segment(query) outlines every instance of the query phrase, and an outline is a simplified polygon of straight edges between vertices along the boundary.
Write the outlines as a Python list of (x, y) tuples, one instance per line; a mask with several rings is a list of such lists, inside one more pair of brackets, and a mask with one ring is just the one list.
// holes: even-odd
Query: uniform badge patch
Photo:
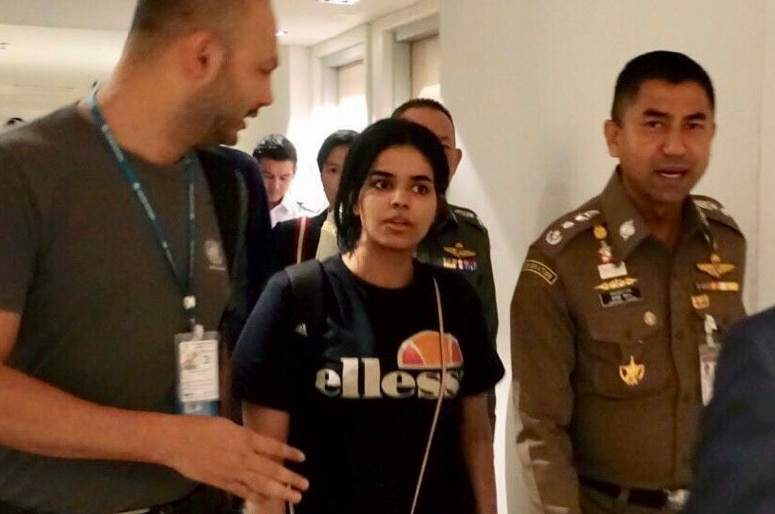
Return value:
[(644, 377), (646, 372), (645, 365), (636, 363), (633, 356), (630, 356), (630, 360), (628, 364), (619, 366), (619, 371), (620, 377), (625, 384), (631, 387), (637, 386)]
[(546, 242), (552, 245), (556, 245), (561, 242), (563, 238), (561, 232), (558, 230), (550, 230), (546, 235)]
[(474, 251), (466, 249), (462, 242), (457, 242), (454, 247), (447, 246), (443, 247), (444, 251), (452, 255), (457, 258), (464, 258), (473, 257), (477, 255)]
[(603, 307), (613, 307), (641, 301), (642, 299), (642, 295), (638, 287), (627, 287), (629, 288), (619, 289), (602, 293), (598, 296)]
[(465, 248), (462, 242), (458, 242), (453, 246), (447, 246), (443, 247), (444, 251), (454, 257), (442, 257), (442, 267), (449, 269), (455, 269), (469, 271), (476, 271), (478, 268), (478, 263), (475, 258), (477, 254), (476, 252)]
[(576, 215), (574, 219), (579, 222), (587, 221), (593, 217), (598, 215), (601, 212), (598, 210), (590, 210), (583, 212)]
[(596, 290), (607, 291), (626, 288), (631, 286), (638, 282), (637, 278), (627, 277), (624, 278), (615, 278), (609, 281), (602, 283), (595, 287)]
[(526, 260), (523, 266), (523, 271), (527, 271), (536, 274), (544, 280), (550, 285), (553, 285), (557, 280), (558, 276), (553, 270), (541, 262), (533, 260)]
[(696, 284), (696, 288), (700, 291), (702, 291), (737, 292), (740, 290), (738, 282), (730, 281), (712, 281), (710, 282), (704, 282)]
[(692, 295), (692, 303), (693, 307), (697, 310), (701, 310), (706, 309), (710, 307), (710, 300), (708, 294), (703, 294), (699, 295)]
[(719, 210), (719, 206), (715, 203), (711, 201), (707, 200), (699, 199), (694, 199), (694, 204), (702, 209), (710, 211), (714, 211)]
[(711, 255), (709, 263), (697, 263), (696, 265), (699, 270), (717, 279), (729, 272), (735, 269), (736, 265), (722, 262), (720, 256), (715, 253)]
[(225, 271), (226, 268), (224, 255), (220, 244), (217, 240), (211, 239), (204, 240), (205, 253), (210, 264), (208, 269), (220, 271)]
[(619, 234), (625, 242), (630, 238), (630, 237), (634, 235), (636, 231), (633, 220), (628, 220), (621, 225), (619, 229)]
[(598, 265), (598, 269), (601, 280), (606, 280), (614, 278), (626, 276), (628, 274), (626, 265), (623, 261), (617, 264), (609, 262), (610, 263), (606, 263)]

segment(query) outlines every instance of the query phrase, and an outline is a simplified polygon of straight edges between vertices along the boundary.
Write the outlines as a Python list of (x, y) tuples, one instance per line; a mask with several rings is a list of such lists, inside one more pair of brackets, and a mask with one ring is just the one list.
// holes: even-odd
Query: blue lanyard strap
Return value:
[(102, 113), (96, 102), (96, 89), (88, 98), (87, 103), (94, 119), (110, 148), (124, 176), (135, 194), (147, 217), (164, 254), (170, 269), (179, 285), (183, 298), (183, 307), (188, 321), (193, 327), (196, 322), (196, 297), (194, 293), (194, 282), (196, 234), (195, 179), (193, 171), (196, 159), (189, 156), (184, 158), (187, 185), (188, 221), (187, 233), (188, 239), (188, 274), (185, 278), (177, 266), (165, 233), (162, 228), (157, 215), (144, 191), (135, 171), (124, 153), (119, 146)]

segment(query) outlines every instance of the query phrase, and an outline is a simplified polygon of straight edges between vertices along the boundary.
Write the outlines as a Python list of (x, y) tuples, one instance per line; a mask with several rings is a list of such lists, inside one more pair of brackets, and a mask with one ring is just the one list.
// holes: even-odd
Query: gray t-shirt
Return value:
[[(146, 216), (97, 127), (72, 106), (0, 136), (0, 309), (22, 314), (19, 336), (9, 358), (8, 365), (76, 396), (103, 405), (143, 411), (174, 412), (175, 366), (174, 334), (187, 331), (180, 290)], [(137, 463), (46, 458), (0, 447), (0, 500), (25, 508), (56, 513), (102, 514), (168, 502), (184, 496), (195, 485), (169, 468)], [(197, 296), (197, 319), (208, 330), (216, 329), (230, 293), (226, 263), (206, 178), (198, 171), (196, 179), (197, 226), (195, 289)], [(179, 269), (187, 272), (187, 192), (183, 163), (161, 168), (130, 155), (131, 161), (168, 238)]]

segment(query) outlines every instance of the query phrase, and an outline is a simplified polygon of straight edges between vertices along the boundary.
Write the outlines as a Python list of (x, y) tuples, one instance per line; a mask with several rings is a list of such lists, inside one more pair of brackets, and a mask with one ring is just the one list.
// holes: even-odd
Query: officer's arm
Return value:
[(463, 453), (475, 498), (477, 514), (497, 514), (495, 479), (493, 460), (493, 446), (491, 432), (487, 415), (487, 393), (482, 393), (477, 395), (464, 397), (462, 401), (462, 414), (461, 437)]
[(496, 300), (496, 292), (492, 268), (489, 236), (485, 230), (482, 236), (483, 240), (481, 247), (484, 250), (480, 252), (478, 265), (479, 271), (477, 279), (478, 283), (478, 292), (480, 296), (485, 317), (487, 332), (491, 343), (496, 347), (496, 342), (498, 327), (498, 312)]
[[(249, 403), (243, 401), (243, 422), (246, 427), (260, 434), (285, 443), (288, 438), (290, 416), (288, 412), (278, 410)], [(259, 502), (247, 502), (246, 507), (246, 514), (285, 514), (285, 502), (268, 498)]]
[(570, 377), (575, 365), (574, 338), (574, 325), (568, 312), (563, 285), (548, 259), (532, 247), (520, 276), (511, 304), (511, 346), (514, 400), (523, 426), (517, 436), (518, 450), (531, 491), (532, 501), (546, 513), (579, 513), (578, 479), (573, 464), (573, 452), (568, 432), (573, 408), (573, 393)]
[(694, 471), (695, 481), (687, 510), (687, 514), (735, 514), (739, 513), (762, 514), (775, 512), (775, 410), (771, 404), (775, 394), (775, 361), (773, 357), (772, 344), (775, 329), (772, 325), (751, 330), (751, 325), (746, 322), (731, 331), (725, 342), (718, 366), (714, 388), (714, 396), (704, 413), (700, 440)]
[[(478, 294), (482, 305), (486, 327), (487, 343), (497, 348), (498, 312), (496, 300), (496, 293), (492, 269), (489, 238), (486, 229), (482, 226), (482, 244), (477, 246), (479, 250), (478, 261), (478, 271), (476, 277)], [(496, 397), (494, 388), (487, 392), (487, 414), (490, 424), (490, 428), (493, 438), (496, 424)]]

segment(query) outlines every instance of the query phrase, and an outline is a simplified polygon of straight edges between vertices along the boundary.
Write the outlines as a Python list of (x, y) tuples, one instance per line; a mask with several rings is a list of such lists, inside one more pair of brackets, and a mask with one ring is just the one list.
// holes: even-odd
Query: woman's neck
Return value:
[(405, 287), (411, 283), (414, 272), (412, 253), (392, 251), (379, 248), (374, 248), (360, 242), (354, 251), (342, 255), (343, 262), (349, 270), (359, 278), (370, 284), (383, 288), (394, 289)]

